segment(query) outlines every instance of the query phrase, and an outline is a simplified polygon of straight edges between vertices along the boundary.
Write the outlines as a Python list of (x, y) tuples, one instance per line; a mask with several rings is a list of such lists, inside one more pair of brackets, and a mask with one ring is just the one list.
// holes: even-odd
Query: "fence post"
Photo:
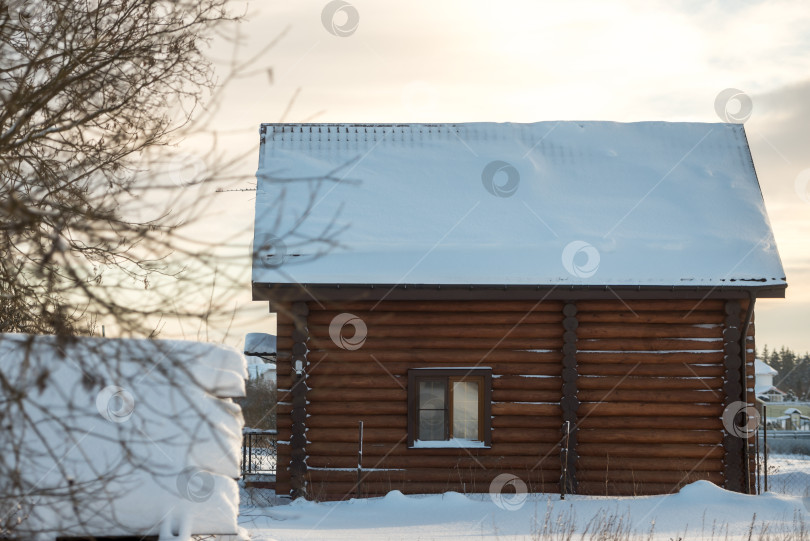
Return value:
[(763, 434), (764, 460), (764, 491), (768, 493), (768, 456), (767, 433), (767, 406), (763, 404), (763, 417), (765, 418), (765, 422)]
[(242, 463), (241, 467), (242, 471), (242, 477), (244, 478), (246, 471), (247, 449), (246, 442), (247, 434), (243, 432), (242, 451)]

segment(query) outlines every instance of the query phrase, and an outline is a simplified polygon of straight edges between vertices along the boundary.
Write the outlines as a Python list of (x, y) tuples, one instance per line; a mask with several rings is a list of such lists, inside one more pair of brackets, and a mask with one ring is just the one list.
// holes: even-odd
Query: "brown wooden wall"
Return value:
[[(632, 494), (667, 493), (699, 478), (725, 485), (728, 459), (721, 416), (729, 399), (725, 390), (728, 336), (723, 334), (731, 318), (743, 319), (747, 302), (737, 303), (741, 312), (729, 317), (724, 300), (608, 301), (572, 302), (565, 315), (562, 301), (395, 301), (271, 306), (278, 314), (279, 457), (276, 492), (325, 499), (385, 494), (395, 489), (408, 493), (486, 492), (493, 477), (504, 472), (521, 477), (531, 491), (555, 493), (561, 491), (562, 400), (573, 423), (571, 469), (577, 494)], [(407, 449), (407, 369), (433, 366), (492, 367), (492, 444), (490, 449)], [(360, 317), (368, 327), (366, 342), (354, 352), (340, 348), (329, 338), (329, 323), (342, 312)], [(363, 473), (358, 484), (358, 421), (364, 421)], [(304, 358), (306, 375), (296, 386), (291, 363)], [(749, 402), (753, 401), (753, 350), (749, 359)], [(563, 366), (569, 367), (566, 390), (577, 397), (563, 400)], [(289, 441), (306, 447), (297, 457), (290, 448)], [(353, 335), (353, 327), (346, 326), (346, 336)]]

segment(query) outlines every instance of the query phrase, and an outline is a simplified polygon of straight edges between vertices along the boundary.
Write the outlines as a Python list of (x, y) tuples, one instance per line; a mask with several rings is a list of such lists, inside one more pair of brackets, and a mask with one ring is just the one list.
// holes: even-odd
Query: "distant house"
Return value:
[(767, 364), (759, 359), (756, 359), (754, 364), (755, 372), (755, 391), (756, 397), (764, 402), (781, 402), (785, 399), (786, 394), (773, 385), (773, 380), (774, 376), (779, 375), (777, 371)]
[(377, 495), (396, 489), (408, 493), (497, 491), (520, 480), (530, 491), (605, 494), (667, 493), (700, 478), (739, 492), (752, 491), (753, 441), (731, 421), (754, 397), (753, 307), (758, 297), (784, 297), (786, 282), (742, 125), (686, 123), (545, 122), (533, 124), (262, 124), (253, 257), (253, 300), (267, 302), (278, 318), (278, 493), (322, 499)]
[(798, 408), (792, 407), (784, 410), (781, 415), (774, 417), (768, 417), (767, 421), (769, 428), (773, 428), (779, 430), (804, 431), (810, 430), (810, 416), (806, 415)]
[(276, 336), (271, 334), (263, 333), (247, 333), (245, 340), (244, 352), (248, 365), (248, 373), (249, 379), (268, 379), (274, 382), (276, 381)]

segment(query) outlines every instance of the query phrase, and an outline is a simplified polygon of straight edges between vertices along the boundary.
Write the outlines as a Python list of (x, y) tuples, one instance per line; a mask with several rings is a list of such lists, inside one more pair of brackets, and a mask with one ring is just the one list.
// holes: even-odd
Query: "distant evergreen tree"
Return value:
[(810, 352), (800, 356), (790, 349), (784, 346), (779, 349), (770, 350), (765, 346), (760, 358), (779, 373), (774, 379), (774, 385), (784, 392), (788, 394), (788, 399), (795, 400), (810, 400)]

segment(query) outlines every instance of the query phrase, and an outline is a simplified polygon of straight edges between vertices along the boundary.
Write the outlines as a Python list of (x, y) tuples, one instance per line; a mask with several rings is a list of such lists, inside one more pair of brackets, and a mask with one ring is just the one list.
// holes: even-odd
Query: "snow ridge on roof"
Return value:
[(734, 124), (573, 122), (521, 124), (265, 124), (262, 131), (255, 224), (253, 281), (257, 283), (355, 284), (706, 286), (785, 286), (785, 279), (742, 125)]

